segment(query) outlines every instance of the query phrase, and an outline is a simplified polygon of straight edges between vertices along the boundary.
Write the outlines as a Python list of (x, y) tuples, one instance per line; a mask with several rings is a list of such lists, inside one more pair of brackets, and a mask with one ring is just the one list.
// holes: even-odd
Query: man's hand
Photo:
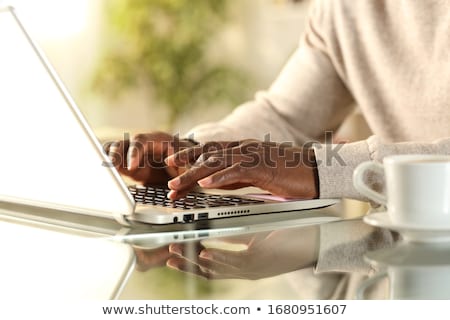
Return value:
[(164, 160), (167, 156), (184, 149), (193, 146), (192, 142), (185, 140), (181, 140), (174, 136), (161, 132), (152, 132), (154, 133), (140, 134), (136, 135), (129, 140), (116, 141), (105, 144), (104, 149), (110, 158), (112, 163), (121, 174), (130, 177), (136, 181), (145, 185), (165, 185), (169, 179), (175, 177), (184, 172), (183, 168), (167, 166)]
[(258, 233), (251, 235), (224, 238), (218, 239), (223, 243), (227, 243), (235, 246), (239, 244), (244, 245), (247, 249), (237, 251), (224, 248), (209, 248), (197, 243), (174, 243), (169, 246), (169, 252), (173, 255), (167, 259), (167, 266), (180, 271), (191, 273), (207, 279), (249, 279), (253, 280), (275, 276), (312, 266), (317, 261), (319, 226), (306, 226), (304, 227)]
[(176, 199), (182, 197), (197, 184), (204, 188), (222, 188), (229, 189), (247, 186), (254, 186), (268, 191), (275, 195), (287, 198), (299, 198), (310, 199), (319, 197), (317, 169), (313, 150), (286, 145), (252, 140), (231, 142), (211, 142), (204, 145), (191, 147), (178, 152), (168, 157), (165, 161), (169, 167), (187, 170), (183, 173), (168, 182), (168, 187), (173, 190), (168, 194), (171, 199)]

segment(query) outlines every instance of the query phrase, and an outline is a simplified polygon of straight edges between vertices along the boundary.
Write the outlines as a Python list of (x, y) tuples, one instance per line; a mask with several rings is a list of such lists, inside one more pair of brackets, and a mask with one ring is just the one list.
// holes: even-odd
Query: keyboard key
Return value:
[(136, 203), (153, 205), (177, 208), (185, 210), (200, 208), (246, 205), (249, 204), (262, 203), (265, 201), (254, 199), (247, 199), (235, 196), (211, 194), (207, 194), (202, 192), (191, 192), (184, 198), (173, 201), (168, 199), (167, 195), (170, 190), (162, 187), (153, 187), (131, 186), (128, 189), (135, 199)]

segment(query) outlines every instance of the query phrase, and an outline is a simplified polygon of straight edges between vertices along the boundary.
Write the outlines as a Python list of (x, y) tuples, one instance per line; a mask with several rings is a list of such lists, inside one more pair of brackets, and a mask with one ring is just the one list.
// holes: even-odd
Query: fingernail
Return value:
[(211, 260), (212, 259), (212, 255), (208, 252), (206, 250), (202, 250), (199, 255), (200, 258)]
[(169, 252), (174, 254), (179, 255), (181, 256), (182, 254), (181, 248), (179, 246), (175, 245), (170, 245), (169, 250)]
[(167, 198), (172, 200), (172, 198), (173, 200), (176, 196), (175, 197), (176, 193), (174, 190), (170, 190), (167, 194)]
[(207, 177), (202, 179), (197, 182), (201, 187), (206, 187), (212, 184), (212, 179), (211, 177)]
[(179, 270), (178, 266), (175, 259), (168, 259), (166, 262), (166, 266), (173, 269)]

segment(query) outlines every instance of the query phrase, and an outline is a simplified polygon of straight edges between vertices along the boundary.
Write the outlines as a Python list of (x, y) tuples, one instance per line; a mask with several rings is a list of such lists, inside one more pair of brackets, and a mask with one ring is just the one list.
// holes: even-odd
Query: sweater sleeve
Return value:
[[(383, 143), (380, 138), (373, 136), (366, 140), (345, 145), (333, 146), (340, 149), (332, 151), (333, 156), (327, 159), (327, 146), (321, 146), (316, 149), (316, 158), (319, 164), (320, 188), (320, 197), (349, 197), (365, 200), (354, 188), (352, 182), (352, 172), (361, 161), (368, 160), (381, 161), (385, 156), (399, 154), (450, 154), (450, 138), (441, 139), (432, 143), (407, 142), (403, 143)], [(397, 235), (392, 233), (388, 230), (376, 228), (366, 225), (360, 220), (353, 220), (320, 225), (320, 244), (318, 261), (316, 267), (316, 272), (328, 272), (333, 271), (370, 273), (371, 269), (370, 265), (364, 261), (364, 252), (390, 246), (398, 239)], [(375, 189), (382, 189), (383, 182), (382, 177), (375, 175), (366, 182)]]
[[(444, 138), (431, 143), (421, 142), (385, 143), (377, 136), (371, 136), (366, 140), (353, 143), (338, 145), (315, 145), (315, 155), (318, 166), (320, 195), (321, 198), (339, 198), (344, 197), (365, 200), (356, 190), (353, 186), (352, 177), (354, 169), (362, 162), (373, 160), (381, 162), (383, 158), (390, 155), (403, 154), (437, 154), (450, 155), (450, 138)], [(375, 175), (369, 177), (367, 183), (376, 189), (380, 189), (383, 184), (382, 178)]]
[(320, 243), (318, 260), (315, 267), (316, 273), (327, 272), (357, 272), (363, 274), (369, 274), (373, 271), (371, 265), (364, 260), (364, 256), (366, 252), (392, 246), (398, 239), (398, 234), (390, 232), (389, 230), (377, 228), (367, 225), (362, 220), (358, 219), (324, 224), (320, 225)]
[(302, 38), (299, 45), (277, 78), (268, 90), (257, 93), (254, 99), (238, 107), (229, 115), (220, 121), (201, 125), (188, 132), (190, 137), (200, 142), (224, 140), (235, 140), (252, 138), (262, 140), (269, 138), (273, 141), (282, 142), (292, 142), (297, 145), (301, 145), (313, 139), (317, 139), (323, 136), (324, 132), (336, 129), (352, 109), (353, 103), (352, 97), (336, 71), (330, 58), (321, 31), (330, 29), (326, 26), (328, 18), (323, 9), (322, 4), (318, 1), (311, 11), (305, 34)]

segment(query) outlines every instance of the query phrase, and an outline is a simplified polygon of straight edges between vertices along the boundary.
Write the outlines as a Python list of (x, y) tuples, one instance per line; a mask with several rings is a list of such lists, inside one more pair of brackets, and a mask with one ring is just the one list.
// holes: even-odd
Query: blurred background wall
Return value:
[[(133, 1), (117, 0), (14, 0), (2, 2), (13, 3), (34, 38), (43, 49), (73, 96), (97, 135), (102, 139), (120, 137), (125, 132), (139, 132), (159, 129), (185, 133), (191, 126), (204, 121), (218, 119), (229, 112), (235, 105), (252, 98), (255, 91), (267, 88), (297, 45), (304, 26), (310, 1), (266, 0), (223, 1), (226, 8), (226, 16), (214, 30), (205, 48), (207, 59), (223, 63), (246, 81), (235, 99), (211, 99), (204, 103), (197, 101), (182, 112), (177, 113), (176, 119), (170, 119), (170, 109), (165, 102), (155, 97), (151, 83), (137, 79), (137, 84), (126, 88), (113, 97), (107, 92), (101, 90), (93, 84), (99, 68), (105, 60), (105, 56), (110, 55), (115, 38), (115, 29), (111, 22), (111, 5), (116, 6), (115, 10), (119, 12), (124, 3)], [(180, 3), (188, 3), (195, 8), (196, 4), (210, 0), (198, 0), (194, 1), (180, 0)], [(177, 1), (149, 0), (164, 3)], [(116, 47), (120, 50), (121, 45), (116, 43)], [(229, 95), (233, 97), (234, 93), (230, 91)], [(126, 46), (126, 40), (121, 46)]]

